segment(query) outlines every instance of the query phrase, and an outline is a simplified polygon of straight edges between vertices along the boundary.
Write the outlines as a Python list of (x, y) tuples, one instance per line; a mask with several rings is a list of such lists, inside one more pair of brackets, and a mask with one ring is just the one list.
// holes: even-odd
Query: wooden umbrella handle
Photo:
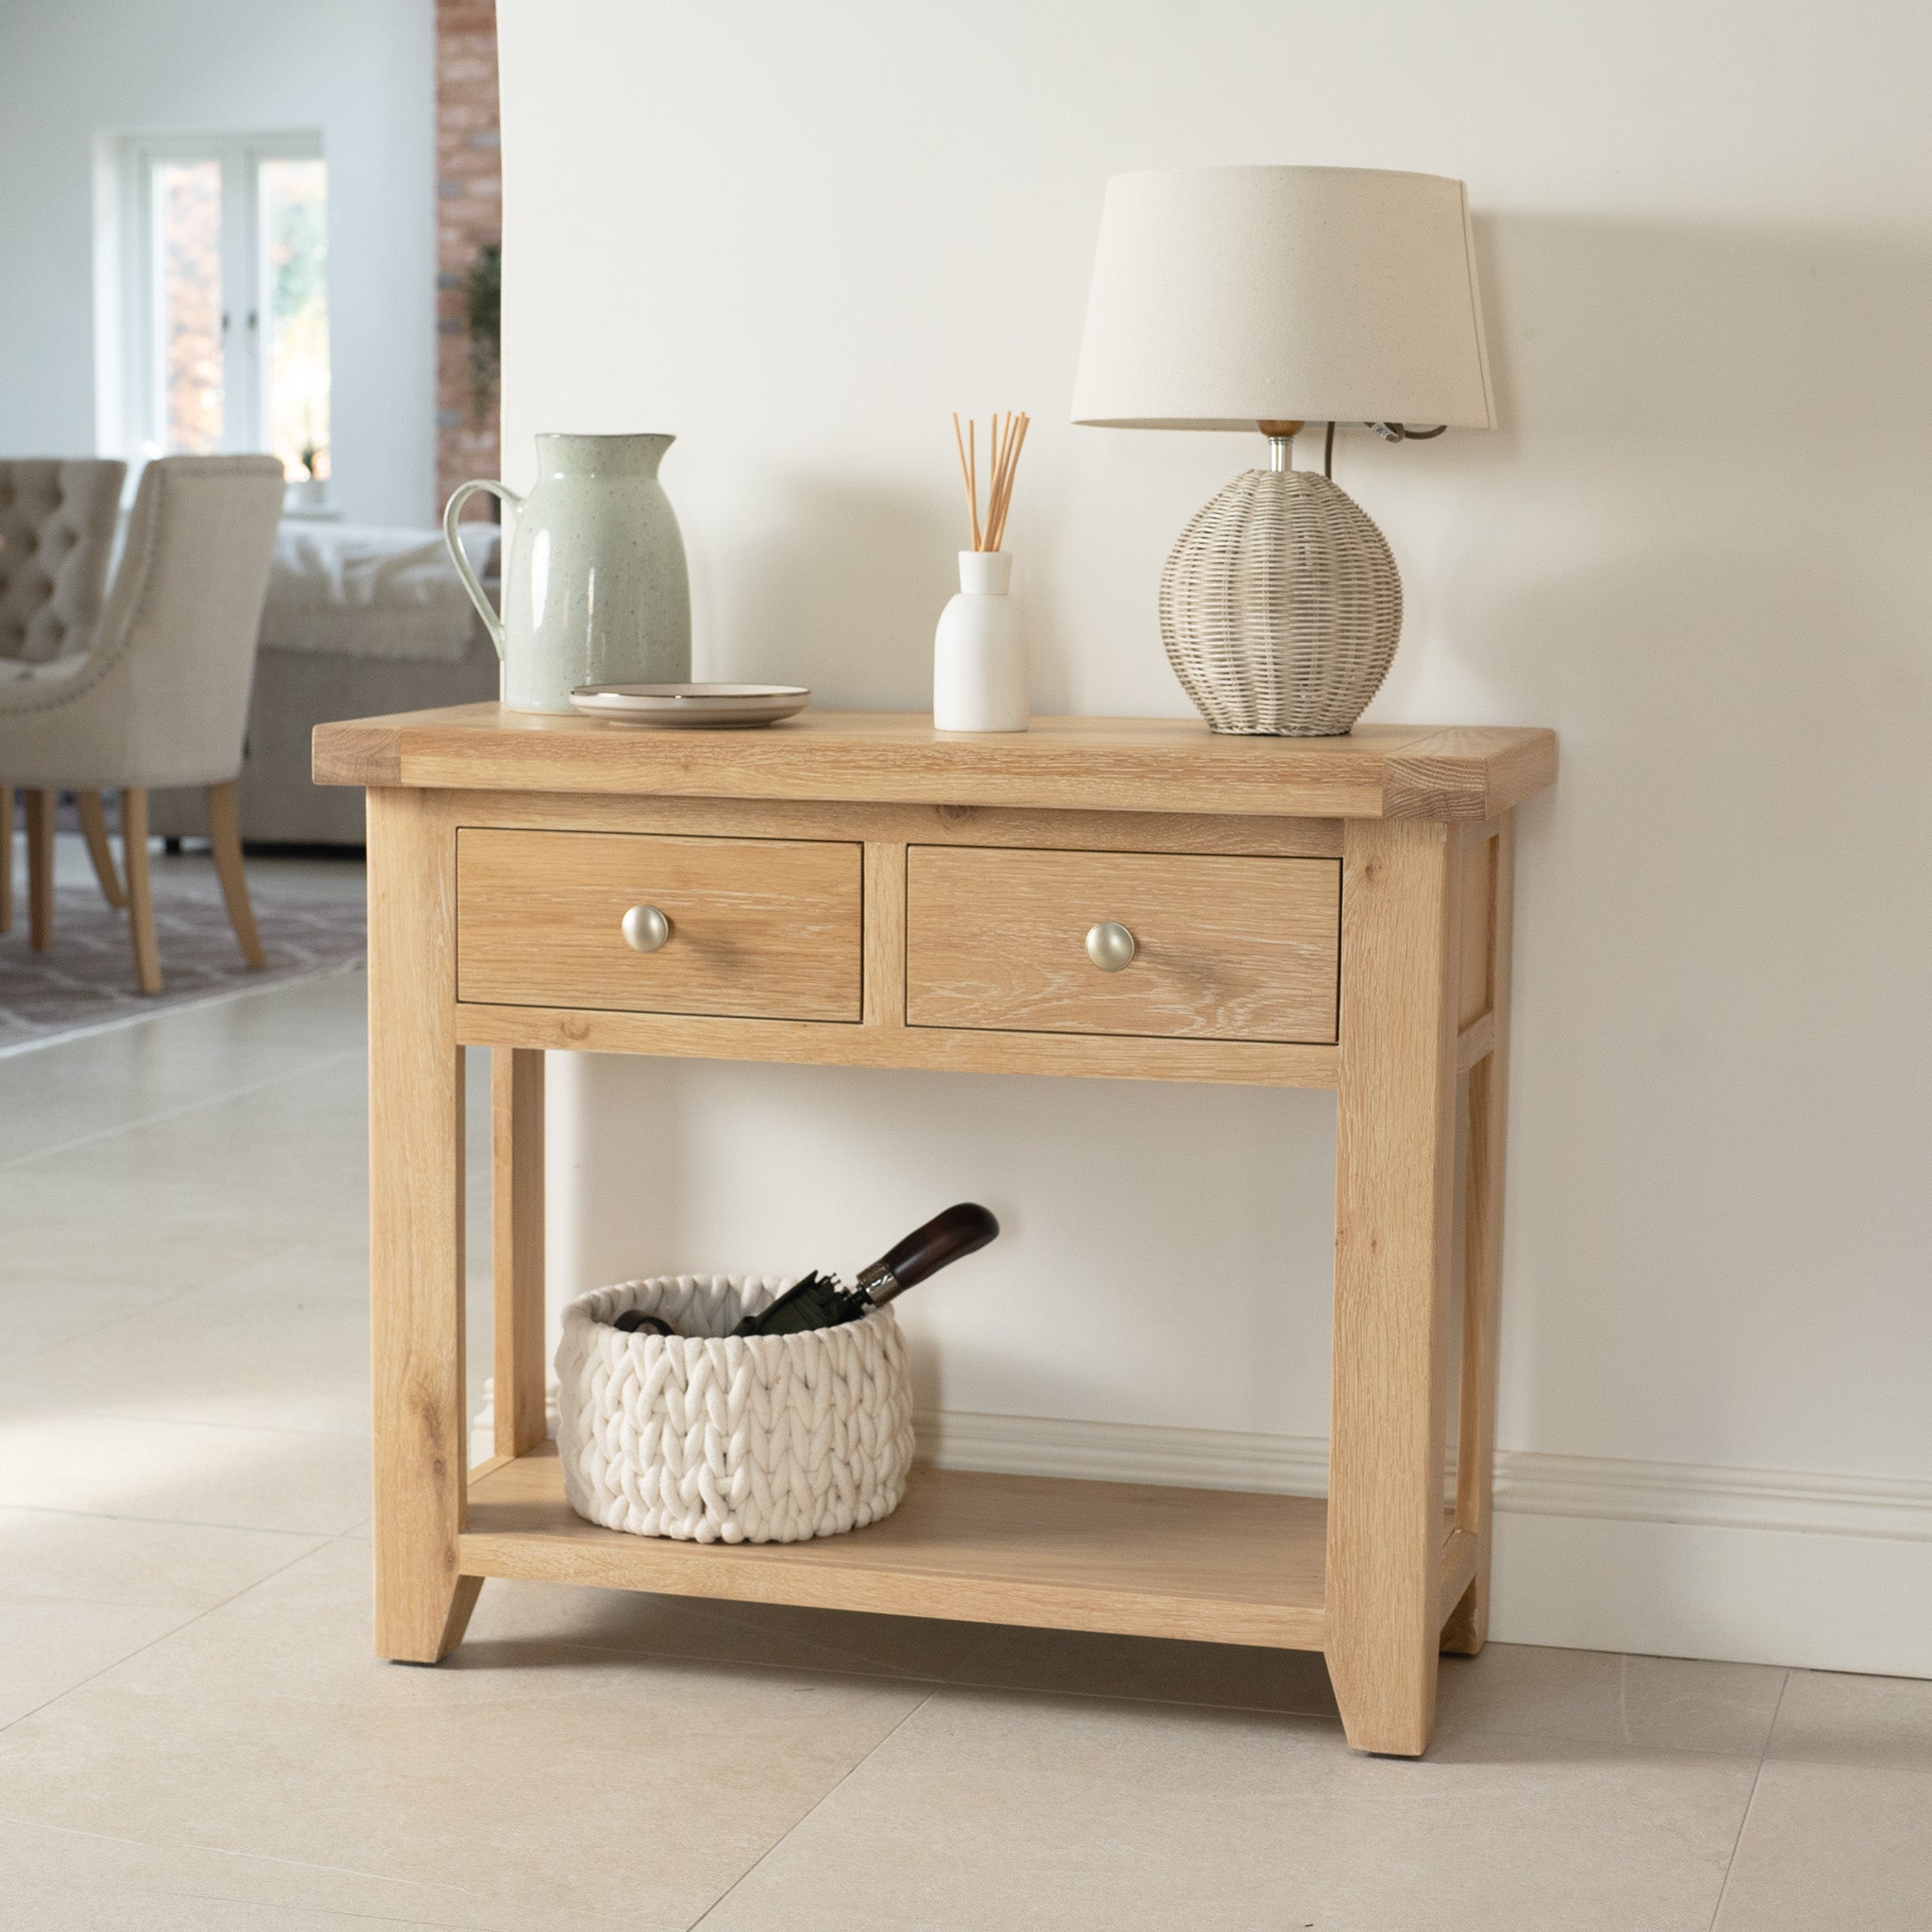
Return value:
[(959, 1258), (988, 1245), (999, 1233), (999, 1223), (990, 1210), (978, 1204), (961, 1203), (947, 1208), (893, 1245), (884, 1255), (858, 1274), (858, 1286), (881, 1305)]

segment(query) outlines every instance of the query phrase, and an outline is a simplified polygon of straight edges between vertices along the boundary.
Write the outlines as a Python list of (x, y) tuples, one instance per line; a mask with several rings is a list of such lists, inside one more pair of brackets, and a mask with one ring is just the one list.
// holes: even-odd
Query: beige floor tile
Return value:
[(1707, 1932), (1752, 1783), (1753, 1761), (1537, 1739), (1471, 1738), (1419, 1763), (1354, 1757), (1320, 1719), (941, 1690), (719, 1905), (705, 1932), (802, 1932), (945, 1927), (947, 1932), (1239, 1932), (1308, 1926), (1357, 1932)]
[[(1861, 1764), (1932, 1774), (1932, 1681), (1800, 1671), (1791, 1671), (1767, 1752), (1773, 1758)], [(1932, 1817), (1927, 1820), (1927, 1834), (1932, 1838)], [(1927, 1922), (1932, 1924), (1932, 1905), (1928, 1905)]]
[[(71, 1338), (98, 1334), (130, 1315), (167, 1301), (183, 1291), (177, 1284), (165, 1278), (105, 1283), (69, 1276), (58, 1279), (52, 1269), (20, 1269), (11, 1279), (5, 1263), (0, 1263), (0, 1413), (8, 1407), (9, 1392), (25, 1388), (38, 1392), (48, 1386), (38, 1370), (25, 1367), (44, 1351)], [(4, 1211), (5, 1190), (0, 1188), (0, 1211)]]
[(228, 1079), (227, 1090), (297, 1073), (321, 1058), (362, 1055), (366, 1044), (367, 981), (361, 970), (352, 970), (248, 991), (234, 999), (181, 1008), (145, 1029), (158, 1036), (151, 1050), (180, 1065), (185, 1084), (189, 1063), (202, 1065)]
[(470, 1641), (546, 1641), (668, 1657), (941, 1681), (958, 1676), (965, 1657), (986, 1641), (982, 1625), (770, 1605), (719, 1602), (559, 1585), (498, 1580), (487, 1583), (470, 1625)]
[[(105, 1248), (125, 1258), (140, 1254), (143, 1231), (162, 1228), (175, 1243), (253, 1235), (258, 1248), (246, 1259), (266, 1258), (292, 1244), (340, 1241), (366, 1235), (368, 1170), (366, 1071), (359, 1044), (355, 1051), (174, 1114), (132, 1124), (31, 1162), (0, 1170), (0, 1186), (11, 1179), (23, 1202), (33, 1189), (49, 1189), (59, 1221), (42, 1238), (55, 1244), (90, 1208), (107, 1223), (92, 1231), (89, 1250)], [(471, 1240), (487, 1263), (489, 1230), (489, 1135), (487, 1056), (478, 1055), (470, 1112)]]
[[(366, 977), (358, 966), (308, 978), (260, 985), (238, 982), (201, 1003), (129, 1014), (126, 1023), (0, 1056), (0, 1073), (42, 1063), (51, 1053), (79, 1066), (95, 1055), (108, 1056), (126, 1073), (122, 1055), (147, 1065), (168, 1064), (176, 1080), (166, 1105), (178, 1106), (249, 1080), (285, 1073), (329, 1054), (357, 1050), (366, 1017)], [(19, 923), (5, 944), (23, 943)]]
[(201, 1612), (215, 1607), (318, 1546), (319, 1539), (275, 1532), (96, 1517), (10, 1507), (0, 1510), (0, 1588), (22, 1595)]
[(0, 1506), (135, 1517), (142, 1520), (334, 1535), (368, 1514), (369, 1452), (363, 1437), (234, 1427), (97, 1415), (17, 1413), (0, 1415)]
[(366, 1112), (359, 1064), (336, 1060), (307, 1075), (277, 1080), (173, 1117), (142, 1124), (8, 1173), (58, 1179), (73, 1192), (92, 1188), (96, 1199), (113, 1199), (117, 1213), (221, 1230), (241, 1223), (279, 1242), (336, 1238), (366, 1222), (367, 1209)]
[(1320, 1654), (1108, 1635), (1000, 1626), (991, 1630), (953, 1674), (959, 1682), (1124, 1700), (1142, 1699), (1335, 1717), (1337, 1709), (1325, 1664)]
[(15, 1597), (0, 1584), (0, 1726), (8, 1725), (85, 1682), (193, 1617), (194, 1610), (43, 1597)]
[(0, 1367), (0, 1405), (12, 1413), (67, 1410), (248, 1427), (330, 1431), (360, 1437), (367, 1432), (370, 1413), (366, 1263), (352, 1249), (291, 1245), (289, 1251), (242, 1267), (216, 1288), (175, 1295), (100, 1327), (82, 1331), (11, 1367)]
[(435, 1922), (401, 1919), (391, 1916), (242, 1905), (216, 1899), (53, 1890), (32, 1885), (8, 1898), (7, 1924), (10, 1932), (354, 1932), (354, 1927), (431, 1928)]
[(311, 1301), (330, 1301), (354, 1330), (366, 1330), (369, 1291), (369, 1244), (366, 1224), (358, 1222), (344, 1230), (312, 1242), (290, 1246), (266, 1259), (244, 1266), (213, 1286), (213, 1292), (256, 1294), (266, 1300), (287, 1296), (292, 1291)]
[[(0, 1281), (0, 1416), (92, 1409), (177, 1418), (366, 1431), (368, 1424), (368, 1262), (366, 1235), (246, 1251), (241, 1259), (218, 1243), (209, 1248), (206, 1285), (186, 1288), (166, 1277), (135, 1287)], [(489, 1332), (488, 1249), (475, 1263), (472, 1315)], [(488, 1351), (478, 1349), (473, 1370), (479, 1380), (489, 1370)]]
[(140, 1123), (175, 1114), (272, 1074), (283, 1078), (339, 1057), (347, 1047), (306, 1045), (292, 1052), (289, 1041), (275, 1057), (216, 1051), (182, 1053), (174, 1038), (170, 1024), (142, 1023), (70, 1042), (0, 1057), (0, 1167), (38, 1158)]
[(0, 1817), (0, 1890), (6, 1932), (73, 1932), (75, 1927), (150, 1932), (155, 1928), (215, 1928), (215, 1932), (291, 1927), (347, 1932), (359, 1925), (401, 1925), (510, 1932), (574, 1932), (580, 1926), (616, 1928), (619, 1921), (565, 1914), (536, 1907), (510, 1912), (461, 1888), (422, 1886), (276, 1859), (186, 1846), (158, 1846), (118, 1835), (38, 1825)]
[(645, 1928), (688, 1925), (899, 1724), (927, 1693), (925, 1686), (694, 1663), (532, 1643), (468, 1643), (437, 1671), (381, 1664), (368, 1654), (368, 1548), (344, 1541), (325, 1548), (0, 1735), (0, 1816), (115, 1833), (158, 1846), (218, 1850), (460, 1890), (488, 1902), (499, 1924), (511, 1909), (612, 1918)]
[(262, 1080), (300, 1074), (334, 1058), (363, 1054), (366, 981), (358, 972), (284, 986), (237, 999), (167, 1013), (83, 1038), (0, 1057), (0, 1169), (144, 1120), (181, 1112)]
[(1439, 1726), (1444, 1738), (1476, 1732), (1535, 1735), (1757, 1757), (1765, 1749), (1786, 1673), (1774, 1667), (1491, 1643), (1475, 1658), (1442, 1657), (1439, 1673)]
[(1714, 1932), (1923, 1932), (1932, 1922), (1932, 1775), (1864, 1766), (1767, 1762), (1762, 1769), (1727, 1885)]
[[(157, 1297), (217, 1283), (231, 1274), (285, 1251), (289, 1236), (281, 1225), (265, 1216), (263, 1194), (223, 1187), (218, 1180), (175, 1185), (74, 1164), (68, 1156), (0, 1170), (0, 1223), (8, 1236), (0, 1249), (0, 1291), (16, 1287), (57, 1307), (70, 1296), (99, 1288)], [(325, 1232), (341, 1234), (341, 1216)]]
[(50, 1511), (0, 1508), (0, 1726), (12, 1723), (318, 1547), (320, 1540), (266, 1532), (107, 1519)]

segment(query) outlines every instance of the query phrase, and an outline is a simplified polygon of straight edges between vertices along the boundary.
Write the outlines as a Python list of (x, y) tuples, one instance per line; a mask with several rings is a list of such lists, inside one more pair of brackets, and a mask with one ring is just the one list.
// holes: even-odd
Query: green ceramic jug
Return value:
[[(442, 520), (450, 555), (502, 658), (502, 702), (512, 710), (568, 713), (571, 690), (587, 684), (686, 682), (691, 678), (691, 624), (687, 565), (676, 517), (658, 477), (658, 463), (675, 438), (667, 434), (537, 435), (538, 481), (526, 497), (493, 480), (466, 481), (451, 496)], [(516, 513), (514, 534), (502, 562), (502, 615), (493, 610), (456, 536), (463, 503), (479, 489), (494, 494)]]

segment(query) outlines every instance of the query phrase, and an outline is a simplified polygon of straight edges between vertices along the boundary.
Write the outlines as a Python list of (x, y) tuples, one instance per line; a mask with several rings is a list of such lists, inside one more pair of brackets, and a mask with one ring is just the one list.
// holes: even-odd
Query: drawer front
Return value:
[[(458, 997), (464, 1002), (854, 1023), (860, 1019), (862, 847), (855, 843), (463, 828), (458, 834)], [(636, 907), (656, 907), (670, 922), (669, 937), (656, 952), (636, 951), (624, 935), (625, 914)]]
[[(1341, 867), (1339, 860), (913, 846), (908, 851), (908, 1023), (912, 1025), (1322, 1043), (1337, 1040)], [(1135, 940), (1131, 961), (1114, 973), (1096, 968), (1086, 949), (1090, 928), (1108, 921), (1126, 927)]]

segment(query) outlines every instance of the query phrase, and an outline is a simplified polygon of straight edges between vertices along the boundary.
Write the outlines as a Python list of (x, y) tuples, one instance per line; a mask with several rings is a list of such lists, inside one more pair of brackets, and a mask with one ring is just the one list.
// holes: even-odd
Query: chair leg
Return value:
[(230, 922), (248, 967), (258, 970), (266, 964), (247, 890), (240, 832), (237, 787), (233, 780), (207, 788), (208, 816), (214, 861), (222, 885)]
[(10, 931), (12, 923), (15, 805), (15, 791), (11, 785), (0, 786), (0, 933)]
[(122, 909), (126, 904), (109, 843), (102, 795), (99, 791), (82, 791), (75, 793), (76, 804), (91, 859), (105, 899), (111, 908)]
[(121, 793), (120, 818), (132, 941), (138, 984), (142, 992), (156, 993), (162, 988), (151, 891), (148, 850), (148, 794), (144, 789), (125, 789)]
[(36, 788), (26, 791), (26, 814), (30, 947), (43, 953), (51, 947), (54, 904), (55, 819), (56, 792)]

